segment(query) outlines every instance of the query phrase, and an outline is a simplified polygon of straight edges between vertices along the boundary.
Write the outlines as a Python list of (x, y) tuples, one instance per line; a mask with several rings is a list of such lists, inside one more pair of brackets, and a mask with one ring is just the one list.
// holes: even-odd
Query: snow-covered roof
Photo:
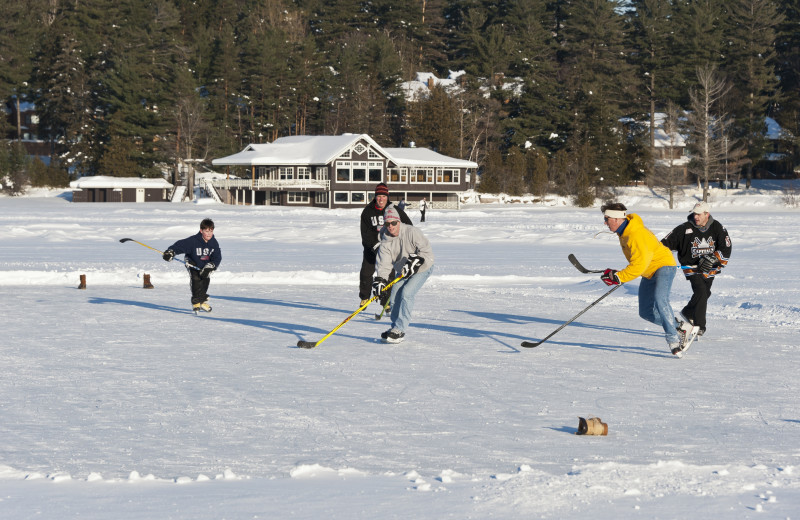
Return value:
[(426, 148), (384, 148), (383, 150), (387, 153), (397, 166), (423, 166), (446, 167), (469, 168), (477, 168), (478, 164), (472, 161), (458, 159), (443, 155)]
[(212, 164), (216, 166), (224, 165), (243, 166), (272, 165), (324, 165), (332, 162), (360, 140), (364, 140), (377, 152), (382, 154), (399, 166), (442, 166), (472, 168), (477, 168), (477, 163), (449, 157), (425, 148), (382, 148), (366, 134), (345, 134), (338, 136), (296, 136), (282, 137), (271, 143), (249, 145), (239, 153), (213, 160)]
[(273, 143), (257, 144), (250, 144), (242, 151), (232, 155), (212, 160), (213, 165), (251, 166), (256, 165), (323, 165), (330, 162), (342, 154), (359, 140), (364, 138), (374, 149), (381, 150), (380, 146), (370, 137), (365, 134), (345, 134), (337, 136), (290, 136), (277, 139)]
[(70, 188), (77, 189), (102, 189), (125, 188), (167, 188), (171, 189), (173, 185), (162, 178), (115, 177), (109, 176), (87, 176), (74, 181), (70, 182)]
[(427, 95), (430, 89), (430, 85), (443, 87), (448, 92), (454, 92), (460, 89), (457, 81), (459, 77), (465, 74), (465, 71), (449, 71), (449, 78), (438, 78), (433, 72), (417, 72), (415, 79), (413, 80), (401, 83), (401, 87), (407, 100), (414, 100), (415, 97)]
[(773, 140), (777, 140), (784, 139), (789, 140), (793, 139), (792, 133), (784, 129), (783, 129), (777, 121), (770, 117), (766, 117), (766, 131), (765, 135), (767, 139)]
[(686, 147), (686, 136), (677, 132), (669, 134), (664, 130), (664, 125), (666, 118), (666, 114), (662, 113), (655, 113), (654, 121), (655, 125), (655, 130), (654, 141), (656, 147)]

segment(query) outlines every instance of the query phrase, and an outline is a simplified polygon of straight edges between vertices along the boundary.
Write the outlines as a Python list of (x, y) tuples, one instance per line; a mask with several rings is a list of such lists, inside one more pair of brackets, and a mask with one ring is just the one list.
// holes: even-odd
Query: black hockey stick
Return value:
[(537, 342), (523, 341), (521, 344), (522, 347), (531, 348), (537, 347), (546, 341), (578, 318), (610, 294), (622, 286), (623, 285), (617, 285), (608, 291), (571, 319), (543, 339)]
[(605, 270), (591, 270), (584, 267), (577, 259), (573, 253), (568, 256), (569, 261), (581, 272), (585, 274), (594, 273), (603, 273)]
[[(128, 241), (134, 242), (138, 244), (153, 250), (163, 255), (163, 252), (148, 245), (130, 238), (124, 238), (119, 240), (121, 243), (130, 242)], [(183, 260), (177, 258), (173, 258), (187, 266), (199, 271), (200, 270), (196, 265), (188, 264)]]

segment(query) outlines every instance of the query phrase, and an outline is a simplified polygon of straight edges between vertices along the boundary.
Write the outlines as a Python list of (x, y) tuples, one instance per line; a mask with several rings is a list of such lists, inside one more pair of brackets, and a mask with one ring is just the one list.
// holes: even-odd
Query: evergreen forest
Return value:
[[(556, 191), (585, 200), (604, 188), (639, 181), (667, 187), (686, 179), (706, 185), (727, 174), (746, 183), (755, 176), (794, 176), (800, 123), (800, 0), (27, 0), (7, 0), (0, 3), (0, 97), (7, 113), (1, 123), (0, 176), (6, 186), (63, 184), (79, 175), (157, 176), (188, 159), (206, 161), (236, 152), (250, 143), (267, 143), (281, 136), (367, 133), (382, 146), (420, 146), (480, 164), (480, 190), (516, 194)], [(691, 162), (687, 172), (655, 157), (655, 113), (666, 114), (662, 124), (687, 136)], [(50, 163), (30, 162), (20, 148), (23, 130), (16, 115), (23, 106), (36, 106), (39, 139), (49, 142)], [(408, 97), (401, 85), (426, 72), (445, 78), (460, 70), (454, 89), (434, 85), (424, 96)], [(768, 117), (784, 130), (781, 141), (766, 138)]]

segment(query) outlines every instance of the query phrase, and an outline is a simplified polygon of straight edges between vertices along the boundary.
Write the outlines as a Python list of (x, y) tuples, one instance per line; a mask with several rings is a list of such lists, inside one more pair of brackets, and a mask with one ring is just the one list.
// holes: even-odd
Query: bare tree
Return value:
[[(669, 198), (669, 208), (674, 209), (674, 197), (677, 186), (684, 182), (684, 166), (678, 151), (684, 144), (684, 139), (681, 133), (682, 129), (682, 112), (671, 100), (666, 108), (660, 131), (654, 132), (650, 139), (654, 144), (658, 141), (663, 152), (660, 157), (654, 157), (654, 167), (652, 173), (648, 174), (648, 185), (665, 190)], [(656, 128), (652, 124), (650, 128)]]
[[(179, 98), (175, 105), (174, 115), (177, 132), (176, 137), (176, 156), (178, 165), (187, 165), (187, 194), (190, 200), (193, 200), (194, 182), (194, 163), (203, 161), (207, 158), (210, 142), (210, 135), (208, 122), (206, 118), (206, 106), (204, 100), (196, 94)], [(199, 157), (194, 157), (195, 153), (199, 153)]]
[(704, 202), (708, 197), (709, 179), (720, 170), (726, 154), (725, 138), (728, 134), (728, 128), (733, 120), (719, 108), (720, 101), (727, 94), (731, 87), (724, 78), (718, 74), (716, 65), (707, 64), (697, 68), (698, 87), (690, 89), (689, 93), (692, 110), (688, 117), (689, 142), (694, 156), (692, 163), (692, 171), (697, 175), (699, 188), (702, 183)]

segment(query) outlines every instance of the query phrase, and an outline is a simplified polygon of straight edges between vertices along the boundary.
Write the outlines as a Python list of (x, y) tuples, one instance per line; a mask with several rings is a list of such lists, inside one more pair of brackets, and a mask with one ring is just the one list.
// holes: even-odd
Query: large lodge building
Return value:
[(237, 178), (214, 180), (212, 184), (223, 202), (231, 204), (305, 206), (336, 208), (349, 208), (363, 206), (371, 199), (376, 183), (385, 182), (389, 187), (394, 201), (404, 198), (410, 203), (426, 198), (434, 208), (459, 208), (459, 193), (467, 189), (470, 174), (474, 176), (477, 163), (445, 156), (425, 148), (383, 148), (366, 134), (345, 134), (338, 136), (292, 136), (280, 138), (271, 143), (250, 145), (238, 153), (213, 160), (213, 166), (235, 167)]

